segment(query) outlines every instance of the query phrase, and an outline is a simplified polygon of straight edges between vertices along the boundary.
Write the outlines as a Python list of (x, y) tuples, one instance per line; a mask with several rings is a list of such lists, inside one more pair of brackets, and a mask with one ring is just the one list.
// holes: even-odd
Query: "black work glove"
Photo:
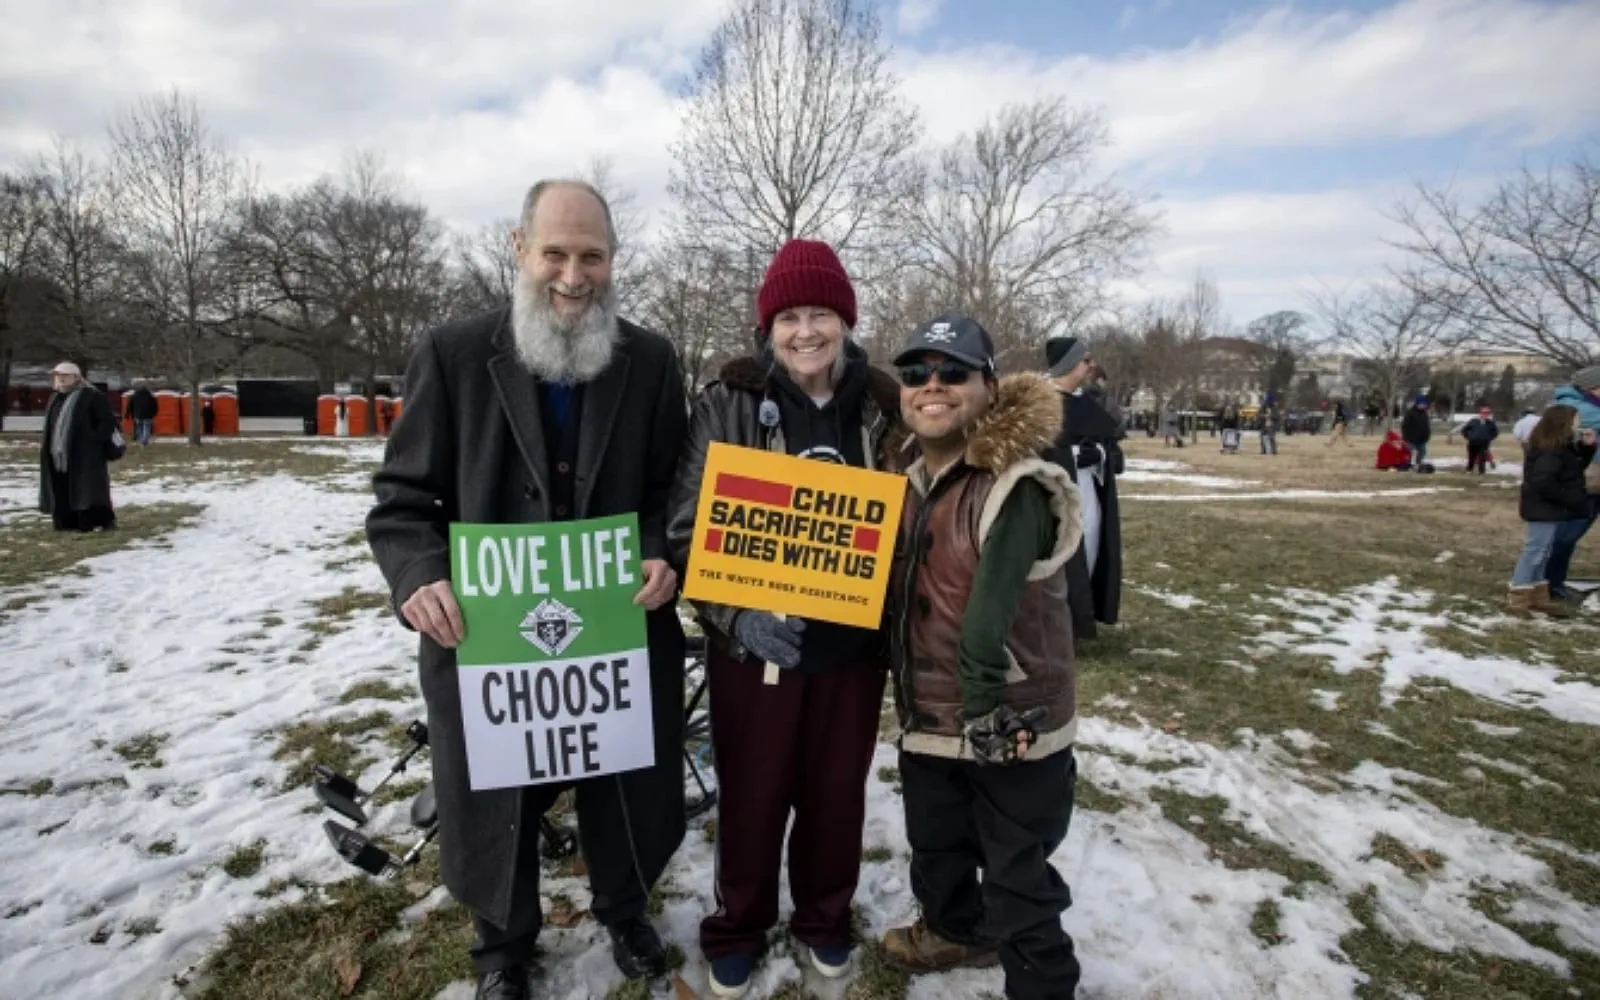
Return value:
[(733, 621), (733, 635), (745, 649), (766, 661), (787, 669), (797, 666), (801, 658), (800, 645), (805, 623), (802, 619), (781, 619), (768, 612), (747, 610), (739, 613)]
[(1103, 461), (1103, 453), (1099, 446), (1091, 442), (1087, 442), (1079, 446), (1076, 462), (1077, 468), (1089, 468)]
[(1047, 714), (1045, 707), (1036, 707), (1019, 714), (1009, 706), (1001, 705), (987, 714), (965, 721), (963, 735), (972, 749), (975, 760), (979, 765), (1003, 765), (1015, 763), (1019, 758), (1017, 750), (1017, 734), (1025, 734), (1030, 748), (1036, 742), (1037, 736), (1034, 726)]

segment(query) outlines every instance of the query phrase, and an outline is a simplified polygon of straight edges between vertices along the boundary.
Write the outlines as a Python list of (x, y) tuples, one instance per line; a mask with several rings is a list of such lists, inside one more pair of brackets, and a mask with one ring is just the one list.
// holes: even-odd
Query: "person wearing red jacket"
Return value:
[(1391, 430), (1378, 448), (1375, 468), (1382, 470), (1391, 470), (1406, 471), (1410, 468), (1412, 455), (1410, 448), (1402, 441), (1399, 433)]

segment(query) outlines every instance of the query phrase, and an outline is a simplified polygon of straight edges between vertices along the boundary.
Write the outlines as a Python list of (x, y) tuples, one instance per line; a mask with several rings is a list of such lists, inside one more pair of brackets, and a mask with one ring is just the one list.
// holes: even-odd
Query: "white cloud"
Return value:
[(1223, 149), (1335, 148), (1348, 142), (1439, 137), (1470, 128), (1504, 129), (1526, 143), (1543, 141), (1593, 122), (1600, 109), (1600, 66), (1593, 58), (1592, 38), (1600, 38), (1600, 3), (1547, 4), (1520, 0), (1410, 0), (1364, 17), (1343, 13), (1310, 16), (1279, 8), (1238, 24), (1216, 39), (1198, 40), (1180, 50), (1133, 50), (1113, 57), (1075, 56), (1053, 59), (1006, 46), (901, 56), (908, 93), (930, 112), (930, 132), (944, 138), (968, 128), (1001, 105), (1025, 95), (1057, 93), (1105, 109), (1112, 127), (1117, 161), (1165, 168), (1195, 166)]
[(937, 18), (943, 0), (900, 0), (896, 16), (897, 29), (903, 34), (913, 35), (921, 32), (931, 25)]
[(1167, 234), (1144, 276), (1120, 286), (1122, 293), (1135, 301), (1153, 297), (1173, 298), (1186, 292), (1198, 273), (1208, 274), (1218, 285), (1224, 311), (1238, 326), (1272, 310), (1292, 308), (1308, 311), (1312, 294), (1336, 290), (1381, 275), (1385, 264), (1397, 261), (1399, 254), (1383, 242), (1385, 237), (1397, 235), (1395, 226), (1383, 213), (1401, 191), (1396, 187), (1378, 186), (1296, 194), (1240, 193), (1161, 202)]
[[(49, 4), (11, 4), (0, 47), (0, 169), (45, 146), (54, 130), (100, 144), (108, 118), (136, 94), (178, 85), (198, 98), (218, 128), (256, 161), (269, 185), (299, 182), (336, 168), (350, 148), (380, 149), (418, 195), (455, 226), (470, 226), (514, 213), (524, 188), (537, 176), (574, 171), (596, 153), (608, 153), (648, 209), (661, 207), (680, 108), (673, 86), (724, 9), (726, 0), (606, 0), (604, 18), (582, 16), (556, 0), (406, 0), (385, 5), (288, 0), (270, 9), (242, 0), (134, 0), (108, 5), (88, 0), (57, 0)], [(1600, 69), (1590, 51), (1600, 32), (1600, 4), (1499, 0), (1405, 0), (1375, 13), (1314, 14), (1284, 9), (1255, 15), (1181, 48), (1056, 57), (983, 45), (896, 56), (907, 94), (924, 112), (930, 139), (943, 140), (970, 128), (1006, 100), (1052, 92), (1105, 108), (1115, 142), (1110, 164), (1158, 190), (1164, 172), (1194, 169), (1225, 153), (1313, 148), (1338, 158), (1352, 142), (1400, 141), (1462, 134), (1529, 144), (1593, 128), (1600, 117)], [(1346, 185), (1335, 190), (1272, 195), (1242, 190), (1214, 197), (1163, 201), (1168, 233), (1139, 289), (1176, 292), (1202, 267), (1219, 277), (1229, 310), (1239, 319), (1300, 302), (1302, 285), (1376, 271), (1384, 258), (1382, 213), (1394, 190)], [(900, 31), (914, 34), (937, 18), (940, 0), (901, 0), (894, 13)], [(1161, 7), (1142, 2), (1141, 20)]]

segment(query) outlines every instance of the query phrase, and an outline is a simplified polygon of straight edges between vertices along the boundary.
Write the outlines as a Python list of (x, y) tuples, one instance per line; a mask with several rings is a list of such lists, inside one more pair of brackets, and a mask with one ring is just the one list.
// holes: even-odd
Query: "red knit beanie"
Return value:
[(807, 306), (830, 308), (839, 315), (847, 328), (854, 328), (857, 321), (856, 297), (848, 275), (832, 248), (822, 241), (795, 239), (782, 246), (767, 269), (757, 300), (760, 326), (763, 332), (770, 332), (775, 316), (786, 309)]

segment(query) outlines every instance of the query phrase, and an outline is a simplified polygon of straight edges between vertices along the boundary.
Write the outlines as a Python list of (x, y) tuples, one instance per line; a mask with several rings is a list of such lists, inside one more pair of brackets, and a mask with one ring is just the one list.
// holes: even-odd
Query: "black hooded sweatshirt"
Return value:
[[(860, 468), (867, 466), (861, 414), (862, 397), (868, 386), (868, 359), (863, 349), (848, 341), (845, 346), (846, 367), (830, 399), (819, 404), (805, 393), (775, 361), (770, 344), (763, 346), (758, 359), (768, 368), (772, 399), (778, 404), (785, 447), (788, 454)], [(881, 631), (807, 619), (802, 637), (799, 671), (811, 673), (856, 665), (877, 656), (883, 645)]]

